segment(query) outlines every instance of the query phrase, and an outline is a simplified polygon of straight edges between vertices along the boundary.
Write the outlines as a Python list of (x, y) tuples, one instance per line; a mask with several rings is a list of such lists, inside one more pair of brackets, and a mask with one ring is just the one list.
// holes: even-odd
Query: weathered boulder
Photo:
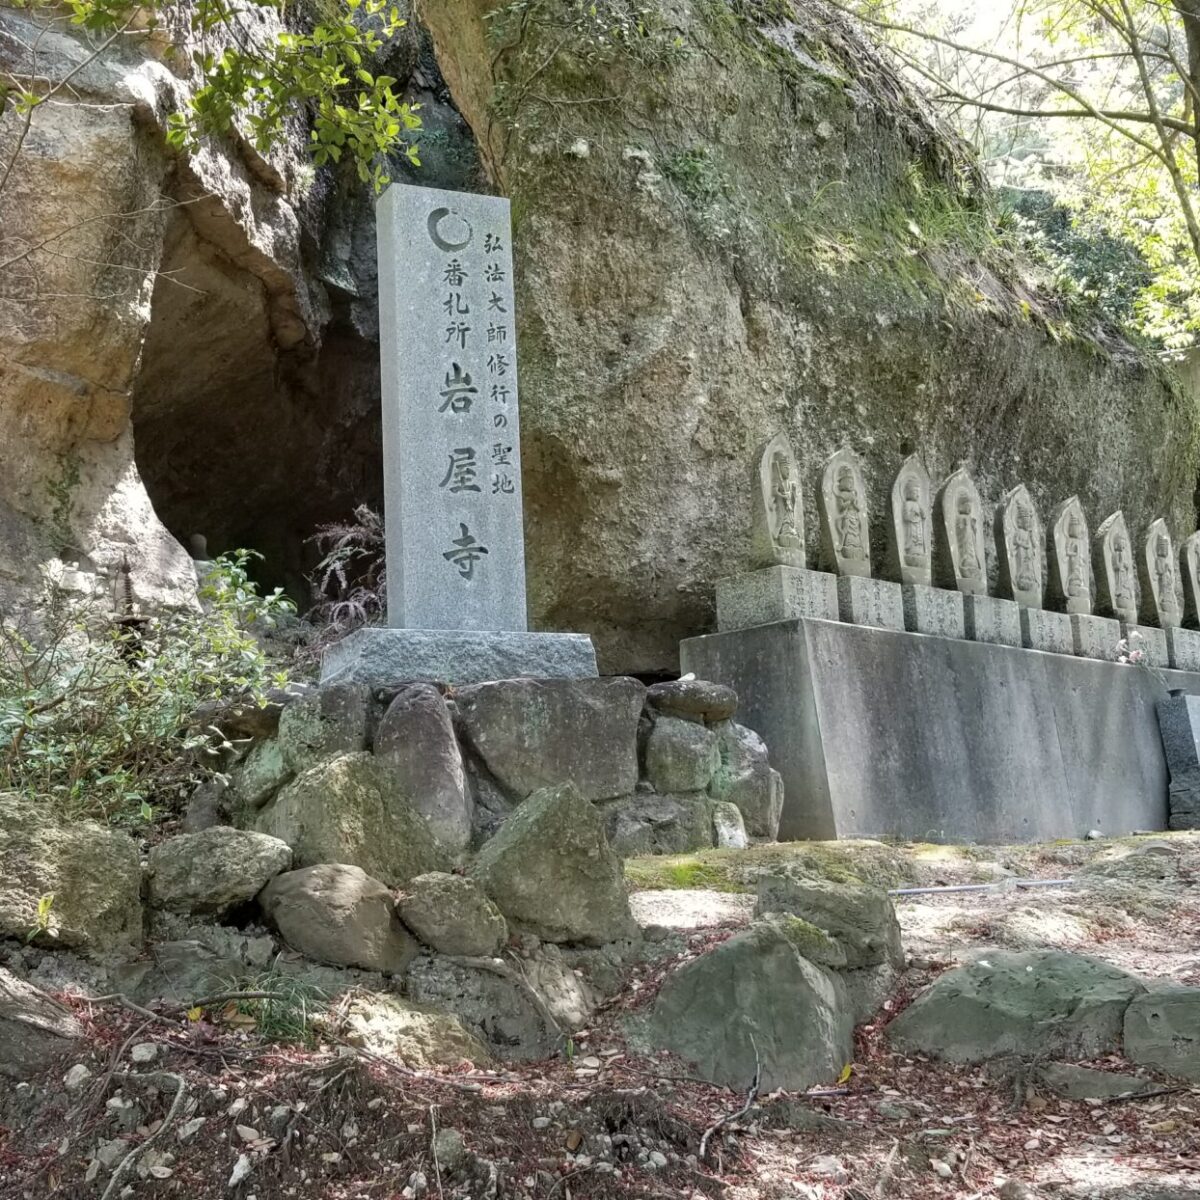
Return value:
[(255, 972), (239, 957), (213, 949), (197, 939), (187, 939), (155, 943), (149, 956), (124, 963), (113, 970), (110, 977), (113, 989), (142, 1004), (158, 1001), (188, 1006), (200, 999), (234, 990)]
[(510, 921), (549, 942), (579, 942), (596, 945), (637, 936), (622, 877), (621, 863), (608, 844), (599, 813), (571, 784), (544, 789), (528, 798), (484, 846), (469, 871)]
[(295, 771), (285, 762), (281, 744), (276, 737), (255, 744), (246, 756), (230, 770), (229, 802), (252, 819), (254, 813), (271, 799), (281, 787), (294, 777)]
[[(8, 793), (0, 794), (0, 935), (68, 948), (96, 957), (132, 952), (142, 940), (141, 867), (136, 845), (127, 834), (89, 821), (59, 824), (44, 805)], [(44, 923), (39, 918), (39, 901), (50, 897)]]
[(723, 762), (717, 734), (702, 725), (679, 717), (660, 716), (646, 735), (644, 752), (646, 777), (655, 790), (663, 794), (705, 791)]
[(750, 729), (731, 722), (725, 722), (716, 727), (719, 736), (720, 762), (710, 785), (710, 794), (714, 799), (734, 804), (742, 813), (747, 834), (752, 838), (773, 839), (777, 838), (784, 800), (782, 777), (769, 766), (768, 750), (762, 739)]
[(463, 736), (504, 790), (520, 800), (540, 789), (570, 782), (587, 801), (607, 800), (633, 793), (638, 777), (637, 734), (646, 689), (637, 681), (626, 677), (576, 680), (509, 680), (459, 689), (456, 701)]
[(1152, 1080), (1144, 1076), (1115, 1073), (1065, 1063), (1046, 1063), (1038, 1068), (1038, 1078), (1045, 1086), (1058, 1095), (1073, 1101), (1096, 1099), (1102, 1100), (1128, 1095), (1135, 1095), (1152, 1089), (1156, 1086)]
[(485, 967), (438, 955), (421, 955), (410, 965), (405, 988), (411, 1000), (453, 1013), (500, 1058), (524, 1061), (542, 1059), (560, 1050), (568, 1034), (586, 1026), (594, 1015), (597, 998), (585, 981), (565, 961), (557, 946), (541, 946), (520, 961), (519, 966), (500, 961)]
[(852, 1056), (852, 1023), (838, 977), (806, 958), (821, 938), (788, 919), (759, 922), (666, 977), (644, 1031), (651, 1045), (678, 1053), (711, 1082), (739, 1089), (748, 1087), (760, 1065), (762, 1092), (778, 1089), (799, 1090), (836, 1077)]
[(473, 879), (441, 872), (433, 872), (410, 879), (397, 898), (397, 909), (403, 922), (422, 942), (441, 953), (460, 956), (487, 956), (497, 954), (508, 939), (507, 924), (502, 914)]
[(1060, 951), (1048, 950), (1025, 952), (996, 951), (943, 975), (889, 1026), (889, 1035), (897, 1048), (966, 1064), (1004, 1055), (1058, 1055), (1091, 1059), (1120, 1049), (1125, 1013), (1131, 1002), (1145, 991), (1144, 985), (1127, 973), (1090, 957)]
[(326, 863), (286, 873), (270, 881), (259, 900), (265, 914), (286, 941), (299, 952), (318, 961), (401, 975), (418, 948), (399, 920), (390, 890), (356, 866)]
[(616, 801), (604, 807), (603, 813), (608, 839), (614, 852), (622, 858), (658, 854), (677, 854), (712, 847), (714, 843), (711, 803), (702, 792), (689, 795), (663, 795), (639, 792), (627, 800)]
[(278, 743), (283, 762), (293, 773), (299, 773), (332, 755), (366, 750), (369, 746), (374, 707), (371, 689), (363, 684), (346, 683), (328, 685), (315, 689), (285, 708), (279, 722)]
[(148, 857), (147, 886), (150, 904), (173, 912), (224, 915), (237, 906), (253, 899), (268, 881), (292, 867), (292, 851), (284, 841), (259, 833), (218, 826), (198, 832), (183, 834), (165, 841), (152, 848)]
[(0, 1076), (18, 1080), (30, 1079), (50, 1067), (77, 1048), (84, 1035), (84, 1029), (70, 1012), (43, 992), (0, 967)]
[(392, 995), (355, 991), (347, 1002), (341, 1028), (346, 1041), (373, 1054), (398, 1061), (411, 1068), (455, 1067), (465, 1062), (478, 1066), (487, 1064), (492, 1060), (488, 1050), (454, 1015), (411, 1003)]
[(374, 748), (376, 760), (394, 774), (401, 794), (409, 798), (415, 810), (425, 818), (440, 843), (451, 853), (458, 854), (469, 847), (472, 830), (472, 807), (461, 755), (448, 706), (437, 688), (426, 683), (405, 688), (391, 701), (375, 733)]
[(717, 848), (726, 849), (744, 849), (750, 844), (741, 811), (737, 806), (727, 801), (712, 801), (711, 806), (714, 840)]
[(667, 715), (710, 724), (732, 718), (737, 709), (738, 699), (736, 692), (726, 685), (693, 679), (660, 682), (647, 688), (647, 703), (654, 709)]
[[(589, 630), (596, 639), (602, 672), (672, 670), (681, 639), (712, 627), (712, 579), (749, 567), (749, 465), (755, 448), (782, 429), (800, 449), (800, 478), (814, 478), (823, 460), (843, 445), (870, 454), (869, 508), (882, 514), (897, 467), (916, 442), (934, 479), (970, 458), (988, 505), (1022, 478), (1042, 511), (1076, 491), (1090, 514), (1124, 508), (1131, 528), (1142, 528), (1161, 510), (1174, 527), (1190, 528), (1200, 450), (1195, 408), (1188, 394), (1112, 325), (1096, 324), (1061, 342), (1052, 334), (1057, 295), (1030, 288), (1028, 270), (998, 271), (977, 238), (956, 233), (987, 188), (956, 137), (854, 21), (821, 0), (748, 4), (685, 0), (650, 6), (636, 54), (597, 53), (594, 26), (521, 18), (525, 10), (484, 0), (440, 0), (423, 14), (453, 98), (477, 134), (492, 186), (537, 219), (517, 225), (524, 438), (531, 619), (536, 627)], [(968, 262), (987, 301), (964, 305), (953, 302)], [(912, 219), (933, 197), (949, 228), (935, 236)], [(497, 118), (496, 91), (527, 99), (516, 122)], [(1143, 487), (1126, 487), (1149, 463), (1159, 466)], [(807, 537), (817, 543), (817, 505), (809, 503)], [(885, 521), (871, 523), (881, 563)], [(617, 95), (622, 104), (580, 103)]]
[(903, 953), (900, 930), (894, 907), (885, 890), (871, 884), (835, 882), (780, 872), (765, 874), (758, 878), (755, 916), (762, 916), (774, 912), (790, 913), (801, 918), (829, 934), (843, 949), (845, 966), (852, 969), (876, 966), (880, 964), (903, 965)]
[(1126, 1056), (1132, 1061), (1191, 1081), (1200, 1081), (1200, 988), (1176, 985), (1156, 988), (1134, 999), (1125, 1012), (1124, 1023), (1124, 1047)]
[(304, 866), (333, 862), (357, 865), (389, 886), (398, 887), (417, 875), (449, 867), (448, 858), (424, 820), (397, 791), (394, 779), (367, 752), (336, 755), (303, 772), (261, 811), (255, 824), (258, 831), (280, 839), (292, 847), (296, 864)]

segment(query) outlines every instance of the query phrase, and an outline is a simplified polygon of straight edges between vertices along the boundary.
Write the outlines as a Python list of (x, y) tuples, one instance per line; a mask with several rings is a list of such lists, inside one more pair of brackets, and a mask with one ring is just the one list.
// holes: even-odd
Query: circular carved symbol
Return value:
[[(428, 219), (428, 232), (435, 245), (443, 251), (450, 252), (461, 251), (469, 245), (473, 236), (473, 229), (469, 222), (459, 216), (449, 208), (441, 207), (433, 210)], [(446, 221), (453, 221), (447, 231), (459, 235), (456, 241), (445, 237), (440, 229)]]

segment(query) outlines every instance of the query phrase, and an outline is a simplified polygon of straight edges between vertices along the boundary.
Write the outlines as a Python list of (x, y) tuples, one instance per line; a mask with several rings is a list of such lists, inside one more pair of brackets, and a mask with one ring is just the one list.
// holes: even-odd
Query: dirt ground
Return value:
[[(63, 994), (89, 1028), (86, 1081), (70, 1092), (61, 1077), (0, 1091), (0, 1197), (140, 1197), (371, 1200), (492, 1196), (555, 1200), (611, 1197), (842, 1200), (972, 1197), (1153, 1200), (1200, 1195), (1200, 1088), (1159, 1076), (1155, 1094), (1136, 1100), (1068, 1102), (1046, 1091), (1026, 1065), (951, 1066), (891, 1052), (885, 1026), (938, 972), (987, 949), (1054, 947), (1085, 952), (1152, 980), (1200, 985), (1200, 835), (1159, 835), (1149, 838), (1012, 848), (804, 844), (631, 862), (627, 869), (638, 923), (683, 952), (633, 969), (624, 988), (556, 1060), (487, 1070), (413, 1071), (320, 1036), (308, 1047), (272, 1045), (219, 1010), (165, 1018)], [(663, 976), (679, 962), (730, 935), (750, 919), (754, 874), (788, 860), (862, 873), (893, 889), (990, 884), (987, 890), (896, 896), (909, 962), (883, 1012), (857, 1031), (855, 1060), (844, 1077), (808, 1094), (766, 1096), (715, 1131), (713, 1125), (744, 1108), (746, 1096), (690, 1079), (686, 1063), (633, 1054), (622, 1036), (622, 1019), (652, 999)], [(1112, 1057), (1089, 1065), (1106, 1070), (1133, 1069)], [(99, 1145), (109, 1163), (93, 1162)]]

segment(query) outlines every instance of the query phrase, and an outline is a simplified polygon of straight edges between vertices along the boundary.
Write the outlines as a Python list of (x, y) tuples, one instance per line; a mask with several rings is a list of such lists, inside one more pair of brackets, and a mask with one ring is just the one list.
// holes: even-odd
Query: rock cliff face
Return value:
[[(968, 158), (860, 36), (817, 0), (660, 0), (640, 27), (622, 0), (583, 9), (555, 0), (428, 0), (387, 66), (426, 107), (425, 184), (497, 189), (514, 199), (522, 345), (529, 588), (533, 624), (594, 633), (605, 671), (658, 671), (674, 667), (678, 639), (709, 627), (713, 579), (747, 565), (750, 463), (755, 447), (782, 428), (793, 438), (808, 476), (809, 515), (818, 463), (843, 444), (864, 455), (876, 512), (903, 456), (918, 450), (934, 478), (970, 459), (986, 502), (1023, 480), (1043, 509), (1078, 491), (1093, 524), (1120, 505), (1135, 529), (1164, 514), (1178, 535), (1191, 530), (1200, 441), (1193, 401), (1114, 330), (1047, 294), (998, 238)], [(92, 64), (74, 81), (96, 105), (40, 113), (12, 180), (0, 193), (0, 262), (19, 254), (0, 290), (0, 600), (26, 591), (40, 563), (80, 560), (85, 586), (105, 587), (126, 558), (138, 600), (187, 603), (192, 572), (177, 539), (203, 531), (216, 551), (246, 543), (267, 551), (273, 574), (297, 581), (312, 524), (381, 498), (373, 239), (369, 198), (321, 173), (314, 180), (286, 146), (269, 162), (233, 141), (184, 160), (163, 151), (162, 121), (187, 88), (166, 51), (145, 45), (135, 57)], [(76, 40), (56, 36), (42, 65), (62, 75), (85, 54)], [(21, 35), (28, 14), (5, 8), (0, 29)], [(27, 251), (50, 236), (57, 253)]]

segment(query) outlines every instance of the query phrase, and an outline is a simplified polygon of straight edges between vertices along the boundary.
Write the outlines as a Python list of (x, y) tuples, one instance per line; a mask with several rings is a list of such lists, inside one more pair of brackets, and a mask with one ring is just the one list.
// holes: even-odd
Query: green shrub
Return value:
[(286, 675), (274, 672), (255, 631), (266, 631), (293, 608), (279, 590), (262, 597), (246, 573), (251, 551), (237, 551), (214, 561), (200, 588), (201, 610), (142, 617), (126, 613), (99, 622), (89, 605), (55, 590), (35, 632), (15, 622), (0, 623), (0, 790), (19, 792), (47, 803), (68, 819), (151, 820), (157, 807), (175, 807), (201, 780), (215, 771), (228, 744), (214, 727), (196, 727), (191, 718), (200, 705), (234, 695), (263, 704), (269, 687), (286, 685)]

